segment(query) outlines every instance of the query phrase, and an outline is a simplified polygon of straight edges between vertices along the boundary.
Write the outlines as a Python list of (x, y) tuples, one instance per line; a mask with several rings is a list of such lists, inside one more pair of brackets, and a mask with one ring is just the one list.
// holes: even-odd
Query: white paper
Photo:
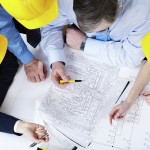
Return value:
[[(150, 114), (150, 106), (149, 106), (143, 101), (142, 97), (139, 97), (134, 104), (131, 109), (127, 112), (125, 117), (123, 120), (117, 121), (113, 121), (113, 125), (111, 126), (109, 125), (108, 120), (103, 120), (103, 122), (101, 125), (99, 121), (99, 124), (98, 124), (94, 140), (93, 139), (93, 144), (95, 143), (100, 145), (103, 144), (110, 146), (112, 149), (115, 148), (126, 150), (150, 150), (150, 120), (149, 122)], [(126, 90), (126, 91), (120, 99), (120, 102), (124, 100), (127, 96), (129, 92), (131, 87)], [(150, 90), (150, 88), (149, 86), (145, 88)], [(133, 85), (133, 84), (134, 83), (130, 84)]]
[(122, 79), (118, 77), (119, 69), (111, 67), (106, 65), (100, 64), (84, 56), (83, 53), (76, 52), (72, 50), (66, 50), (66, 68), (68, 72), (72, 79), (81, 80), (85, 80), (80, 83), (74, 83), (70, 84), (66, 89), (60, 89), (51, 83), (51, 87), (42, 102), (39, 109), (45, 122), (51, 122), (55, 128), (63, 133), (68, 137), (77, 143), (83, 146), (87, 147), (89, 143), (93, 140), (93, 135), (97, 121), (101, 121), (104, 119), (108, 118), (109, 113), (114, 105), (125, 86), (127, 82), (127, 80)]

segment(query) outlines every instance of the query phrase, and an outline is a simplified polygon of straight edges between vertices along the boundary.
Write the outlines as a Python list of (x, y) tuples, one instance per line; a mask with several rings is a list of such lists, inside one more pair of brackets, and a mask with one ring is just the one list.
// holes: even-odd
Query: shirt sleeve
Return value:
[(145, 57), (143, 52), (142, 49), (141, 43), (142, 39), (147, 32), (150, 31), (150, 21), (146, 21), (139, 27), (134, 30), (135, 31), (130, 32), (126, 38), (120, 41), (112, 41), (104, 42), (88, 38), (85, 46), (85, 50), (84, 50), (86, 55), (94, 57), (101, 63), (103, 63), (115, 66), (122, 67), (136, 67), (140, 65), (142, 61)]
[(15, 134), (19, 136), (22, 134), (18, 134), (14, 132), (14, 127), (16, 123), (19, 119), (16, 118), (5, 114), (0, 112), (0, 132), (2, 132), (11, 134)]
[(48, 58), (49, 62), (49, 66), (50, 65), (55, 62), (60, 61), (65, 62), (64, 47), (63, 32), (63, 28), (68, 22), (68, 21), (62, 7), (63, 7), (63, 4), (61, 4), (60, 5), (61, 1), (59, 1), (59, 14), (55, 21), (54, 21), (48, 25), (42, 28), (41, 29), (41, 35), (42, 39), (40, 45), (42, 49)]
[(11, 51), (23, 64), (27, 64), (33, 60), (33, 56), (31, 52), (30, 52), (25, 44), (22, 39), (19, 33), (16, 29), (13, 22), (12, 18), (0, 5), (0, 34), (4, 35), (8, 40), (8, 47), (9, 51)]

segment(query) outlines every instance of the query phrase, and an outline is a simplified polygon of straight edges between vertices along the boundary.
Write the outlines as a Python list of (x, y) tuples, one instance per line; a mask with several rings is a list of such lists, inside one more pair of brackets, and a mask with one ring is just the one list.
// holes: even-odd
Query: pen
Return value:
[(60, 84), (69, 83), (82, 82), (82, 80), (68, 80), (66, 83), (64, 80), (60, 80), (59, 82)]
[[(28, 147), (31, 148), (38, 144), (38, 143), (35, 142), (33, 143)], [(48, 133), (44, 135), (39, 139), (45, 138), (47, 135), (48, 137)]]
[(115, 103), (116, 104), (119, 100), (122, 95), (128, 86), (130, 82), (131, 81), (128, 81), (120, 95)]
[(38, 146), (37, 150), (49, 150), (46, 148), (39, 148)]

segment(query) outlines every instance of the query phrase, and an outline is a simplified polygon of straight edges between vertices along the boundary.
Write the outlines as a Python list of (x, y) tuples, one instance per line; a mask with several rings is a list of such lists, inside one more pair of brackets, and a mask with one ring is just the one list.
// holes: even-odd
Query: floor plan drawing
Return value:
[[(84, 147), (89, 150), (100, 150), (95, 148), (95, 145), (100, 147), (106, 145), (108, 150), (150, 150), (150, 107), (146, 104), (141, 96), (136, 100), (134, 104), (123, 119), (119, 121), (114, 121), (110, 126), (108, 117), (111, 110), (114, 106), (126, 84), (129, 79), (130, 83), (128, 87), (120, 98), (117, 104), (125, 100), (130, 90), (133, 85), (135, 80), (133, 77), (127, 79), (119, 78), (118, 75), (119, 69), (115, 68), (105, 65), (100, 64), (84, 56), (82, 53), (66, 50), (66, 67), (67, 71), (71, 78), (76, 79), (83, 80), (83, 82), (70, 84), (66, 89), (60, 89), (52, 84), (47, 94), (43, 100), (39, 108), (45, 122), (53, 123), (53, 127), (59, 131), (68, 138), (72, 141)], [(147, 85), (146, 89), (150, 91), (150, 85)], [(61, 136), (60, 142), (62, 140), (65, 144), (65, 140), (63, 141)], [(68, 146), (71, 143), (66, 142)]]
[(66, 50), (66, 69), (68, 73), (72, 79), (83, 80), (83, 82), (70, 84), (67, 88), (61, 89), (52, 84), (47, 94), (43, 100), (39, 108), (45, 122), (52, 122), (58, 130), (65, 134), (68, 137), (77, 143), (86, 147), (92, 140), (93, 134), (98, 120), (108, 119), (108, 115), (125, 86), (127, 82), (127, 80), (118, 77), (118, 73), (119, 69), (105, 65), (100, 64), (87, 58), (80, 53), (72, 51)]
[[(111, 124), (110, 126), (107, 120), (103, 120), (103, 124), (101, 126), (97, 127), (97, 131), (95, 137), (96, 137), (94, 140), (96, 143), (109, 145), (112, 149), (117, 147), (118, 149), (127, 150), (149, 150), (150, 148), (150, 124), (149, 120), (150, 114), (150, 109), (148, 105), (144, 102), (141, 96), (136, 100), (136, 101), (132, 107), (127, 113), (124, 119), (119, 121), (114, 121), (111, 127)], [(124, 100), (125, 100), (130, 89), (128, 89), (125, 94), (121, 97), (120, 102)], [(146, 89), (150, 89), (149, 87)]]

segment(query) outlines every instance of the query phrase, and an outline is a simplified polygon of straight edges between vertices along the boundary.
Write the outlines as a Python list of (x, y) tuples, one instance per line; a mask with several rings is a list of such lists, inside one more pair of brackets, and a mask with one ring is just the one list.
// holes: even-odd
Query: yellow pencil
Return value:
[(69, 83), (82, 82), (82, 80), (68, 80), (66, 83), (64, 80), (60, 80), (59, 82), (60, 84)]

